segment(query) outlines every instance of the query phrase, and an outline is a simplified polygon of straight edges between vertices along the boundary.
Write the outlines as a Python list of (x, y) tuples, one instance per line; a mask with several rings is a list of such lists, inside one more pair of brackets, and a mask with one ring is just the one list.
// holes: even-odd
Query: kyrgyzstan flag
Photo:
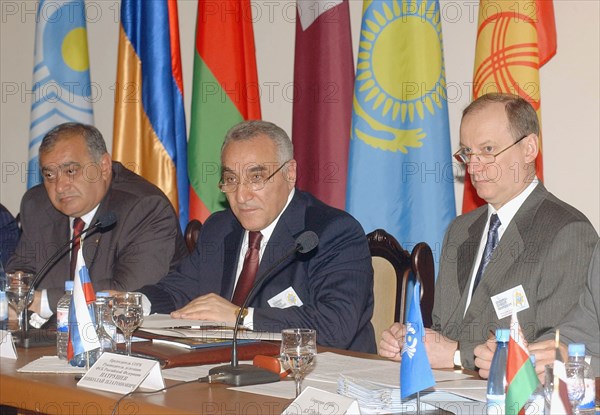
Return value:
[(297, 185), (300, 189), (309, 191), (325, 203), (344, 210), (345, 204), (348, 151), (351, 124), (354, 72), (348, 1), (314, 0), (297, 0), (297, 7), (292, 135), (298, 169)]
[[(541, 124), (541, 103), (539, 69), (555, 55), (557, 46), (553, 4), (552, 0), (517, 0), (513, 2), (498, 2), (494, 0), (480, 0), (476, 50), (473, 80), (473, 100), (487, 93), (498, 92), (516, 94), (529, 101), (536, 111)], [(466, 213), (486, 203), (477, 194), (470, 180), (467, 176), (465, 180), (462, 212)], [(536, 160), (536, 173), (539, 178), (543, 180), (542, 145), (540, 131), (539, 144), (540, 151)]]
[(190, 135), (188, 145), (188, 168), (190, 183), (190, 219), (198, 219), (203, 222), (211, 213), (223, 209), (226, 203), (225, 198), (218, 188), (220, 177), (220, 151), (226, 132), (234, 125), (245, 120), (261, 119), (259, 86), (256, 66), (255, 49), (252, 21), (252, 11), (250, 0), (199, 0), (198, 4), (193, 82)]

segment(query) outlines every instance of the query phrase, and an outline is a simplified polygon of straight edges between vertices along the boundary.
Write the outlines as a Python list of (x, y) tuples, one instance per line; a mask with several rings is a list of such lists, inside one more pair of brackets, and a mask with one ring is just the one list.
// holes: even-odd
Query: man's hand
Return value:
[[(544, 382), (545, 370), (545, 365), (553, 365), (555, 358), (555, 344), (554, 340), (547, 340), (529, 344), (529, 353), (535, 355), (536, 364), (535, 367), (538, 377), (542, 383)], [(563, 360), (566, 360), (568, 356), (567, 346), (561, 343), (560, 343), (559, 347)]]
[(453, 368), (454, 366), (454, 355), (458, 347), (458, 342), (454, 341), (431, 329), (427, 328), (425, 330), (425, 337), (424, 344), (431, 367), (436, 369)]
[(379, 345), (379, 350), (378, 352), (380, 356), (388, 358), (395, 361), (401, 361), (401, 351), (405, 336), (406, 330), (405, 325), (398, 323), (394, 323), (391, 327), (383, 332)]
[(215, 321), (235, 324), (235, 312), (237, 306), (217, 295), (212, 293), (198, 297), (182, 308), (171, 313), (171, 317), (181, 319), (194, 319)]
[(481, 378), (486, 379), (489, 377), (489, 372), (491, 365), (492, 360), (496, 349), (497, 343), (495, 338), (489, 338), (486, 343), (476, 346), (474, 350), (475, 360), (474, 359), (475, 366), (479, 368), (479, 374)]

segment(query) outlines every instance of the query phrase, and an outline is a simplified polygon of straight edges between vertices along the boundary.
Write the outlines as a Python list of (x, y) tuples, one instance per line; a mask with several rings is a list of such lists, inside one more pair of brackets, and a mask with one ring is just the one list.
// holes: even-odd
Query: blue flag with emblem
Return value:
[(410, 251), (418, 242), (427, 241), (438, 260), (445, 230), (456, 214), (454, 192), (454, 175), (450, 142), (441, 21), (438, 1), (364, 0), (364, 6), (354, 92), (346, 209), (359, 220), (367, 233), (380, 227), (395, 236), (404, 248)]
[(30, 126), (29, 157), (27, 187), (32, 187), (41, 181), (38, 166), (38, 152), (40, 144), (45, 134), (54, 127), (65, 122), (79, 122), (92, 125), (94, 121), (92, 107), (93, 93), (90, 77), (85, 10), (84, 0), (53, 0), (49, 1), (41, 0), (37, 12), (33, 76), (32, 99)]
[(406, 333), (401, 355), (401, 367), (400, 378), (401, 398), (403, 399), (415, 393), (423, 390), (435, 385), (435, 382), (423, 342), (423, 338), (425, 334), (420, 307), (420, 284), (418, 281), (414, 287), (413, 297), (409, 309), (406, 320)]

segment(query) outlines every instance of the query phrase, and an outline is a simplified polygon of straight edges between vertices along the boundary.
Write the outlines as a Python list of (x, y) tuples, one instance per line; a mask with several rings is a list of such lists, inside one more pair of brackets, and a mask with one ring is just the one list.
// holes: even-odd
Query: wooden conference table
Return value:
[[(19, 358), (15, 360), (4, 358), (0, 359), (0, 404), (20, 408), (26, 413), (59, 414), (111, 414), (120, 395), (77, 387), (74, 374), (44, 374), (18, 373), (17, 369), (42, 356), (55, 355), (56, 347), (49, 346), (29, 349), (17, 349)], [(122, 401), (117, 414), (138, 414), (142, 415), (159, 414), (175, 415), (180, 414), (279, 414), (290, 404), (290, 400), (229, 390), (227, 385), (191, 383), (162, 392), (151, 394), (136, 394)], [(167, 386), (180, 382), (164, 379)], [(290, 382), (290, 388), (295, 387)]]

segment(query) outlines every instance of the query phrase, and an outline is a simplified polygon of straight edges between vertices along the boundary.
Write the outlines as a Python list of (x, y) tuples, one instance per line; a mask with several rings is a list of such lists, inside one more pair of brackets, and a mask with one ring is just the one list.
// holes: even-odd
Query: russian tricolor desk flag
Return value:
[(400, 375), (401, 397), (403, 400), (407, 397), (435, 385), (435, 382), (423, 341), (425, 334), (425, 329), (423, 324), (420, 306), (421, 283), (417, 282), (414, 287), (413, 296), (406, 319), (406, 334), (404, 344), (402, 348), (401, 372)]
[(90, 279), (88, 270), (85, 265), (82, 253), (82, 248), (78, 252), (77, 265), (74, 280), (73, 296), (69, 310), (69, 337), (67, 349), (67, 357), (69, 361), (74, 357), (82, 353), (96, 349), (100, 347), (95, 326), (95, 318), (93, 310), (89, 305), (94, 304), (96, 298), (94, 289)]

